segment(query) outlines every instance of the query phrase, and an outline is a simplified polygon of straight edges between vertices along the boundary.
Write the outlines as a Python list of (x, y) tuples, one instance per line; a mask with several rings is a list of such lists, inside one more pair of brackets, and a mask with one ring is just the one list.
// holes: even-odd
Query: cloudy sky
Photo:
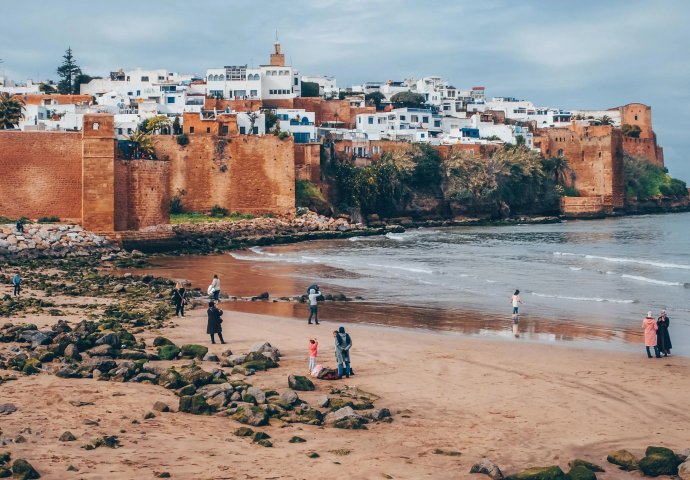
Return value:
[(0, 72), (16, 80), (53, 78), (65, 48), (70, 45), (81, 68), (90, 75), (103, 75), (118, 67), (166, 68), (175, 71), (203, 74), (207, 67), (249, 63), (266, 63), (277, 31), (288, 60), (303, 73), (336, 75), (339, 87), (371, 80), (401, 79), (434, 74), (447, 78), (457, 88), (485, 85), (489, 96), (512, 96), (532, 100), (536, 105), (569, 108), (606, 108), (632, 102), (651, 104), (655, 128), (671, 174), (690, 183), (690, 32), (690, 2), (686, 0), (569, 0), (490, 0), (427, 2), (416, 0), (295, 0), (291, 1), (179, 0), (121, 0), (115, 3), (89, 0), (30, 0), (26, 2), (4, 2)]

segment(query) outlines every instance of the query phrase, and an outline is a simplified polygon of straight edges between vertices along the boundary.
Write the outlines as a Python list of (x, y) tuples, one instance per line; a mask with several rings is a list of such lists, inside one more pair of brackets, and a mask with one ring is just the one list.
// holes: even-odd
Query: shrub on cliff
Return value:
[(657, 166), (640, 157), (633, 157), (626, 155), (624, 158), (624, 175), (626, 191), (626, 195), (627, 199), (636, 198), (639, 200), (647, 200), (661, 196), (680, 198), (687, 197), (688, 193), (686, 184), (682, 181), (671, 177), (666, 168)]
[(187, 134), (184, 133), (177, 135), (177, 137), (176, 137), (178, 145), (183, 146), (185, 146), (189, 144), (189, 138)]
[(295, 183), (295, 203), (296, 207), (305, 207), (318, 213), (326, 215), (330, 213), (329, 205), (321, 192), (315, 184), (307, 180), (297, 180)]

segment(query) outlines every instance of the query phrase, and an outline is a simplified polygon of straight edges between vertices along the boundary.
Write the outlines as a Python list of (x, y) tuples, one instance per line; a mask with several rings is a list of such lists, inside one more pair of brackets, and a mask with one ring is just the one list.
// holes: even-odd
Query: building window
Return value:
[(122, 135), (123, 134), (123, 130), (122, 128), (118, 128), (118, 135)]
[(167, 97), (167, 103), (170, 104), (174, 104), (175, 102), (175, 97)]
[(638, 119), (638, 115), (635, 115), (634, 118), (637, 122)]
[(368, 117), (368, 124), (373, 124), (373, 117)]
[(294, 86), (297, 86), (298, 84), (299, 79), (296, 76), (294, 79)]
[[(221, 125), (220, 132), (221, 135), (226, 135), (229, 133), (229, 129), (228, 125), (224, 124), (225, 125)], [(210, 132), (210, 129), (206, 129), (209, 130)], [(243, 130), (243, 127), (242, 128)]]
[(258, 95), (258, 94), (257, 90), (250, 90), (250, 96), (254, 97)]
[(132, 128), (127, 128), (127, 131), (128, 135), (132, 133)]
[(209, 127), (206, 128), (206, 133), (211, 133), (211, 128)]
[(165, 77), (163, 76), (158, 76), (158, 80), (161, 81), (165, 80)]
[(189, 133), (192, 134), (194, 133), (194, 128), (195, 127), (191, 126), (189, 128)]
[(425, 123), (429, 123), (429, 117), (425, 116), (423, 117), (422, 118), (422, 122)]
[(557, 154), (558, 157), (563, 157), (564, 151), (563, 149), (558, 149)]
[(404, 121), (406, 120), (406, 116), (404, 115), (400, 115), (400, 121)]
[(133, 94), (133, 92), (127, 92), (128, 97), (129, 96), (132, 96)]
[(136, 96), (141, 96), (141, 92), (140, 90), (136, 90)]
[(98, 122), (94, 122), (92, 125), (92, 129), (95, 131), (99, 130), (99, 128), (100, 126)]
[(411, 115), (411, 122), (418, 122), (418, 116), (416, 115)]
[(435, 120), (434, 123), (434, 127), (436, 127), (440, 128), (441, 126), (441, 121), (439, 120)]
[(142, 82), (149, 82), (149, 77), (147, 76), (142, 76), (141, 79)]

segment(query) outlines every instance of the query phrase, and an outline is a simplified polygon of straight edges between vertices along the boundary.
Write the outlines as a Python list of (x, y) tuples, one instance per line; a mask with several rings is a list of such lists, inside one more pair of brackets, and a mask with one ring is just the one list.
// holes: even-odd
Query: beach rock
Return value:
[(255, 433), (254, 432), (251, 428), (247, 427), (240, 427), (234, 431), (234, 436), (245, 437), (251, 436)]
[(289, 439), (289, 443), (304, 443), (307, 441), (303, 438), (298, 436), (293, 436)]
[(243, 424), (255, 426), (263, 426), (268, 425), (269, 417), (266, 411), (257, 406), (248, 406), (244, 405), (237, 408), (232, 418)]
[(77, 440), (77, 439), (71, 432), (67, 431), (66, 431), (59, 437), (59, 441), (65, 442), (69, 442)]
[(27, 461), (23, 459), (18, 459), (13, 462), (12, 467), (12, 472), (15, 477), (22, 480), (26, 480), (39, 479), (41, 476), (31, 464)]
[(179, 371), (181, 377), (187, 384), (191, 384), (198, 388), (213, 382), (213, 374), (202, 369), (198, 365), (193, 364), (181, 367), (180, 372)]
[(678, 460), (682, 463), (690, 459), (690, 448), (687, 448), (681, 452), (676, 454)]
[(256, 442), (255, 443), (264, 447), (265, 447), (269, 448), (273, 446), (271, 441), (267, 439), (263, 439)]
[(148, 419), (152, 419), (156, 417), (155, 413), (149, 411), (149, 412), (146, 413), (143, 418), (146, 420)]
[(102, 446), (115, 449), (120, 447), (120, 442), (117, 436), (104, 436), (92, 440), (87, 444), (82, 447), (87, 450), (92, 450), (98, 448)]
[(232, 355), (232, 354), (223, 359), (221, 366), (226, 367), (232, 367), (240, 365), (245, 362), (246, 356), (247, 355)]
[(608, 454), (607, 459), (608, 462), (613, 464), (619, 466), (621, 470), (630, 471), (639, 469), (639, 459), (627, 450), (621, 449)]
[(160, 374), (158, 379), (158, 383), (165, 388), (170, 389), (178, 389), (188, 384), (182, 377), (180, 373), (173, 368), (171, 368)]
[(597, 480), (596, 474), (592, 471), (585, 467), (581, 465), (576, 466), (571, 468), (566, 477), (570, 480)]
[(182, 345), (180, 354), (181, 358), (190, 358), (195, 359), (202, 360), (208, 351), (208, 348), (200, 345), (194, 344), (185, 344), (187, 345)]
[(97, 345), (109, 345), (114, 348), (120, 348), (120, 337), (116, 334), (111, 332), (104, 335), (97, 339), (95, 343)]
[(154, 337), (153, 344), (154, 347), (158, 347), (166, 345), (174, 345), (174, 343), (165, 337), (159, 336), (155, 338)]
[(315, 403), (318, 407), (325, 408), (329, 407), (330, 403), (330, 399), (328, 396), (324, 395), (317, 398)]
[(156, 478), (171, 478), (171, 474), (168, 472), (159, 472), (155, 473)]
[(312, 452), (314, 451), (307, 453), (308, 458), (312, 458), (313, 459), (318, 458), (321, 456), (316, 452)]
[(364, 416), (372, 420), (376, 421), (380, 421), (386, 418), (391, 417), (391, 411), (387, 408), (383, 408), (379, 409), (375, 409), (369, 412), (364, 413)]
[(279, 366), (273, 359), (262, 354), (262, 353), (251, 352), (246, 355), (245, 359), (241, 366), (246, 369), (250, 369), (260, 371), (266, 370), (270, 368), (275, 368)]
[(356, 413), (352, 408), (348, 406), (340, 409), (334, 412), (331, 412), (325, 416), (324, 421), (325, 424), (338, 428), (347, 429), (366, 429), (365, 423), (368, 423), (368, 419)]
[(52, 332), (46, 333), (39, 331), (34, 334), (31, 339), (31, 348), (35, 350), (38, 346), (47, 345), (51, 342), (52, 336)]
[(40, 370), (42, 368), (42, 364), (38, 358), (29, 358), (25, 361), (21, 371), (26, 375), (30, 375), (37, 374)]
[(149, 360), (149, 355), (145, 351), (129, 349), (124, 349), (119, 353), (119, 358), (123, 359), (132, 360)]
[(207, 415), (211, 413), (212, 409), (203, 396), (198, 394), (180, 397), (178, 411), (188, 413), (199, 415)]
[(14, 404), (10, 403), (6, 403), (4, 404), (0, 404), (0, 415), (9, 415), (17, 411), (17, 407)]
[(228, 349), (224, 351), (221, 354), (222, 357), (228, 357), (234, 354), (233, 353), (230, 349)]
[(260, 388), (252, 386), (247, 389), (246, 394), (251, 396), (255, 399), (256, 403), (261, 404), (266, 403), (266, 396), (265, 394)]
[(108, 344), (102, 344), (92, 348), (87, 351), (90, 356), (100, 356), (115, 357), (115, 350)]
[(568, 463), (570, 468), (574, 468), (577, 466), (582, 466), (593, 472), (605, 472), (604, 468), (596, 464), (580, 459), (576, 459)]
[(66, 470), (71, 472), (75, 472), (79, 471), (79, 469), (73, 465), (69, 465)]
[(139, 383), (147, 381), (153, 384), (157, 383), (158, 379), (158, 376), (152, 373), (144, 372), (138, 374), (130, 380), (132, 382)]
[(678, 477), (682, 480), (690, 480), (690, 460), (686, 460), (685, 462), (681, 464), (678, 468)]
[(507, 477), (507, 480), (568, 480), (567, 475), (557, 466), (549, 466), (547, 467), (533, 467)]
[(263, 342), (259, 342), (252, 345), (249, 350), (249, 353), (261, 353), (270, 352), (274, 353), (279, 357), (281, 356), (279, 350), (271, 345), (269, 342), (265, 341)]
[(0, 467), (0, 478), (7, 478), (12, 476), (12, 471), (9, 469), (4, 467)]
[(261, 441), (259, 440), (267, 439), (271, 438), (270, 435), (264, 432), (255, 432), (252, 436), (253, 441), (256, 442)]
[(283, 404), (289, 406), (293, 406), (298, 404), (301, 402), (296, 392), (290, 390), (281, 393), (279, 397), (279, 401)]
[(13, 441), (14, 441), (15, 444), (27, 443), (27, 438), (20, 434), (15, 437)]
[(479, 462), (474, 464), (471, 468), (469, 473), (474, 474), (478, 473), (487, 475), (493, 480), (503, 480), (504, 476), (499, 467), (495, 464), (489, 460), (485, 459)]
[(153, 406), (153, 410), (161, 412), (169, 412), (170, 410), (169, 406), (165, 403), (160, 401), (156, 401)]
[(126, 290), (125, 286), (121, 284), (117, 284), (113, 289), (113, 293), (121, 293), (126, 291)]
[(645, 456), (639, 462), (639, 468), (646, 476), (673, 475), (677, 474), (679, 462), (674, 452), (668, 448), (662, 447), (655, 447), (651, 446), (646, 449)]
[(77, 361), (81, 360), (81, 356), (77, 347), (75, 344), (69, 344), (64, 350), (64, 357), (68, 359), (76, 360)]
[(166, 344), (159, 347), (157, 353), (158, 357), (162, 360), (174, 360), (181, 352), (180, 348), (173, 344)]
[(219, 362), (220, 361), (219, 357), (215, 354), (211, 353), (207, 353), (203, 358), (203, 361), (215, 362)]
[(290, 375), (288, 378), (288, 384), (289, 388), (299, 391), (311, 391), (315, 390), (315, 385), (311, 380), (304, 376), (294, 375)]

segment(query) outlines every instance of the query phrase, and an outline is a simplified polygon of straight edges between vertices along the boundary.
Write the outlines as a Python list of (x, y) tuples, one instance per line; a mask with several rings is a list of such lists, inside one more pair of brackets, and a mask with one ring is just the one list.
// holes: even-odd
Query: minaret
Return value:
[(285, 66), (285, 56), (281, 52), (281, 46), (278, 40), (277, 31), (276, 32), (276, 40), (274, 44), (274, 52), (270, 56), (270, 66)]

